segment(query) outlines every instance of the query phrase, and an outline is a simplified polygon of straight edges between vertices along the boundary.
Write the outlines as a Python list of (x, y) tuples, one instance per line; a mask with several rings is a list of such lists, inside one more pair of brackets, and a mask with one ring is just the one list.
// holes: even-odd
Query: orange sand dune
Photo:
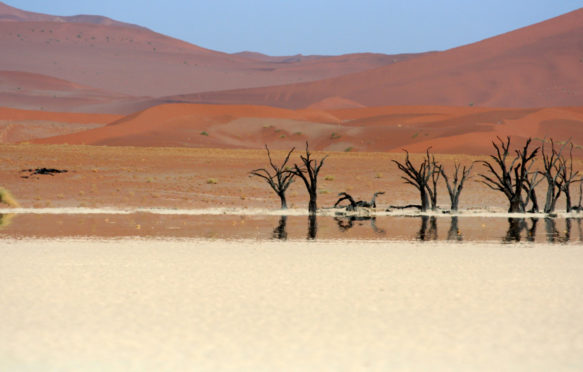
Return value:
[(400, 105), (438, 105), (508, 107), (542, 107), (580, 105), (583, 101), (583, 64), (582, 59), (583, 31), (583, 8), (556, 18), (469, 45), (437, 53), (433, 53), (375, 69), (315, 82), (273, 87), (212, 92), (173, 97), (186, 102), (256, 104), (290, 108), (306, 107), (331, 97), (340, 97), (367, 106)]
[(498, 136), (512, 136), (518, 144), (520, 139), (529, 137), (540, 138), (551, 137), (557, 140), (565, 140), (571, 138), (576, 145), (583, 145), (583, 111), (576, 108), (521, 109), (427, 106), (402, 106), (325, 110), (310, 109), (296, 110), (279, 109), (266, 106), (167, 104), (150, 108), (123, 118), (106, 126), (57, 137), (38, 139), (35, 143), (147, 146), (208, 147), (221, 148), (261, 148), (265, 144), (276, 149), (287, 149), (293, 146), (303, 147), (307, 139), (314, 149), (332, 151), (400, 151), (403, 147), (415, 152), (421, 152), (431, 145), (436, 152), (445, 153), (485, 154), (491, 151), (490, 141)]

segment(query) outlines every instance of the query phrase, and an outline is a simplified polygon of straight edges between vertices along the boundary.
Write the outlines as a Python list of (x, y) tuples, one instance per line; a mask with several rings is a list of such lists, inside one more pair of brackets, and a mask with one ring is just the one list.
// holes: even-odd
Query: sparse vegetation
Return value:
[(204, 131), (203, 131), (199, 134), (205, 136), (209, 136), (208, 132)]
[(0, 187), (0, 204), (5, 204), (11, 207), (15, 207), (16, 208), (20, 207), (19, 203), (18, 202), (8, 190), (2, 187)]
[(208, 184), (213, 184), (211, 185), (218, 184), (218, 180), (215, 178), (208, 178), (206, 182)]

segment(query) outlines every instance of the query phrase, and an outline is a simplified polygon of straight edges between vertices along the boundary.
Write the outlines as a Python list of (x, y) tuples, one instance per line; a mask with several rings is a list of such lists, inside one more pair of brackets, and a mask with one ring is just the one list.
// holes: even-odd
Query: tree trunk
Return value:
[(314, 215), (312, 214), (316, 214), (317, 210), (317, 197), (316, 193), (312, 193), (311, 191), (310, 195), (309, 204), (308, 206), (309, 214)]
[(456, 211), (458, 210), (459, 202), (459, 193), (458, 195), (454, 195), (451, 199), (451, 211)]
[(280, 193), (282, 194), (278, 194), (280, 198), (281, 202), (281, 209), (287, 209), (287, 203), (285, 195), (285, 193)]
[(531, 191), (531, 193), (530, 198), (532, 202), (532, 206), (531, 211), (533, 213), (538, 213), (539, 211), (538, 201), (537, 198), (535, 190), (534, 191), (534, 187)]
[(421, 211), (423, 212), (427, 211), (429, 202), (427, 193), (424, 187), (420, 189), (421, 207)]
[(554, 197), (554, 190), (549, 183), (549, 185), (547, 189), (546, 199), (544, 208), (544, 212), (546, 213), (550, 213), (554, 211), (555, 204), (556, 200)]
[(566, 202), (566, 213), (571, 212), (572, 208), (572, 203), (569, 189), (565, 190)]
[(524, 211), (523, 208), (522, 201), (520, 197), (520, 194), (516, 194), (510, 201), (510, 206), (508, 212), (511, 213), (519, 213)]

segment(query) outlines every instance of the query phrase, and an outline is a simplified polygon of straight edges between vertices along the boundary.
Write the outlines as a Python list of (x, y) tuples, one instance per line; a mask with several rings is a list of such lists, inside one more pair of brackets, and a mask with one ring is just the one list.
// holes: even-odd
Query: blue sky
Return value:
[(167, 0), (161, 1), (139, 0), (1, 0), (9, 5), (26, 10), (57, 15), (96, 14), (144, 26), (158, 32), (208, 48), (231, 53), (246, 50), (256, 51), (271, 55), (312, 54), (338, 54), (359, 52), (400, 53), (442, 50), (466, 44), (532, 24), (583, 7), (582, 0), (372, 0)]

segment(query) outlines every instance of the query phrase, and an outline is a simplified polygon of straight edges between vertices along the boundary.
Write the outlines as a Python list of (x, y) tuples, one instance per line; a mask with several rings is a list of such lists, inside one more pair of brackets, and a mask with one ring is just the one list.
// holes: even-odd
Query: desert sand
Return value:
[[(188, 148), (47, 145), (0, 145), (0, 175), (4, 187), (11, 191), (23, 207), (43, 208), (48, 207), (146, 207), (189, 209), (208, 208), (252, 208), (279, 209), (279, 199), (263, 180), (248, 176), (251, 170), (268, 165), (265, 150)], [(419, 202), (417, 190), (403, 184), (398, 170), (391, 160), (405, 158), (401, 153), (313, 152), (317, 158), (330, 155), (321, 171), (319, 186), (319, 207), (331, 207), (338, 198), (337, 193), (345, 191), (362, 200), (369, 200), (375, 191), (387, 191), (378, 201), (380, 209), (389, 205), (402, 205)], [(461, 203), (462, 208), (505, 208), (505, 202), (501, 195), (476, 182), (468, 182)], [(288, 200), (290, 208), (307, 208), (307, 198), (304, 185), (298, 181), (291, 185), (288, 191)], [(438, 157), (451, 170), (455, 160), (467, 165), (480, 158), (475, 156), (443, 154)], [(40, 168), (41, 167), (67, 169), (67, 173), (31, 176), (21, 170)], [(449, 199), (444, 186), (440, 190), (439, 203), (447, 208)], [(280, 163), (286, 152), (273, 150), (274, 159)], [(298, 162), (302, 148), (298, 148), (291, 161)], [(421, 155), (415, 154), (411, 159), (416, 162), (421, 162)]]
[(351, 241), (310, 243), (294, 242), (178, 240), (72, 240), (0, 240), (0, 289), (0, 317), (0, 368), (12, 371), (37, 370), (83, 371), (216, 370), (289, 370), (504, 371), (577, 371), (583, 362), (583, 283), (583, 251), (578, 247), (475, 244), (471, 245), (359, 242), (357, 249)]

